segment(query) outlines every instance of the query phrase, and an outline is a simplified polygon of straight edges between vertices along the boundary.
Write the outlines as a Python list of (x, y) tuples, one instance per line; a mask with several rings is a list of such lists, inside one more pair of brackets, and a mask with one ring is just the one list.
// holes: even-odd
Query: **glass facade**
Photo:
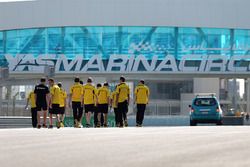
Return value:
[[(62, 65), (67, 64), (68, 71), (72, 71), (79, 65), (80, 71), (86, 65), (86, 60), (90, 60), (94, 55), (101, 55), (105, 68), (111, 55), (131, 56), (138, 57), (142, 55), (150, 62), (155, 55), (159, 59), (154, 69), (158, 67), (160, 60), (164, 60), (167, 55), (173, 55), (177, 64), (182, 60), (183, 56), (190, 55), (207, 55), (212, 56), (221, 55), (229, 58), (234, 56), (247, 56), (243, 59), (250, 59), (250, 46), (250, 30), (240, 29), (204, 28), (180, 27), (143, 27), (135, 27), (115, 26), (111, 27), (105, 26), (101, 27), (87, 26), (76, 26), (72, 27), (59, 27), (39, 28), (12, 30), (0, 31), (0, 67), (8, 67), (8, 62), (4, 55), (10, 54), (14, 57), (20, 54), (32, 54), (35, 58), (46, 55), (55, 55), (56, 59), (63, 53), (69, 61), (66, 63), (63, 61)], [(150, 99), (154, 102), (148, 106), (147, 115), (168, 115), (180, 114), (180, 102), (182, 93), (193, 93), (193, 78), (184, 80), (160, 81), (151, 81), (148, 85), (151, 91)], [(4, 101), (2, 111), (13, 110), (9, 108), (13, 103), (14, 99), (22, 102), (16, 103), (14, 107), (19, 108), (21, 115), (26, 115), (22, 112), (25, 102), (25, 93), (34, 88), (32, 85), (15, 86), (13, 85), (8, 88), (3, 86), (2, 98)], [(221, 100), (231, 100), (234, 93), (227, 90), (232, 90), (230, 84), (223, 83), (222, 85), (229, 85), (229, 87), (220, 87), (220, 96)], [(81, 55), (84, 63), (80, 64), (69, 63)], [(197, 61), (187, 61), (186, 67), (198, 67), (195, 62), (202, 63)], [(143, 71), (143, 65), (139, 63), (138, 68), (134, 68), (139, 72)], [(240, 67), (242, 63), (242, 57), (240, 57), (235, 66)], [(138, 82), (130, 81), (131, 91)], [(247, 73), (250, 71), (248, 60), (242, 67), (248, 67)], [(19, 64), (25, 63), (26, 60), (20, 63), (18, 58), (18, 62), (14, 65), (16, 70)], [(205, 67), (198, 70), (206, 73)], [(59, 65), (58, 69), (65, 69), (66, 65), (62, 67)], [(35, 72), (31, 67), (29, 71)], [(28, 68), (22, 68), (23, 72)], [(4, 111), (0, 115), (6, 115)], [(15, 115), (20, 112), (16, 112), (11, 115)], [(44, 62), (39, 60), (41, 65)], [(31, 61), (26, 64), (33, 64)], [(151, 69), (149, 64), (147, 69)], [(49, 59), (47, 56), (43, 59)], [(112, 88), (115, 86), (111, 83)], [(112, 72), (116, 70), (114, 67)]]
[(109, 56), (113, 54), (126, 55), (135, 55), (135, 57), (141, 54), (145, 56), (150, 61), (155, 54), (161, 60), (167, 55), (173, 55), (178, 61), (182, 56), (190, 54), (205, 55), (223, 55), (227, 56), (240, 55), (245, 55), (249, 54), (250, 42), (250, 30), (232, 29), (200, 28), (159, 27), (125, 27), (121, 26), (111, 27), (81, 27), (62, 27), (40, 28), (0, 31), (0, 66), (8, 66), (4, 56), (6, 54), (11, 54), (14, 56), (18, 54), (32, 54), (36, 56), (44, 54), (65, 54), (69, 60), (75, 58), (76, 55), (82, 55), (84, 59), (88, 59), (97, 54), (102, 56), (102, 59), (109, 59)]

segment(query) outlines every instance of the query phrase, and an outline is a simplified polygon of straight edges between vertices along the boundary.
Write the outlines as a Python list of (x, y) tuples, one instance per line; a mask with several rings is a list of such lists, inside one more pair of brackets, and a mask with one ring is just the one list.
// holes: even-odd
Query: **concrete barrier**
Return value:
[[(189, 116), (145, 116), (143, 126), (189, 126)], [(0, 128), (28, 128), (32, 127), (31, 122), (31, 117), (0, 117)], [(242, 117), (225, 116), (224, 118), (223, 116), (223, 125), (250, 125), (250, 122), (244, 121), (244, 118)], [(128, 120), (129, 126), (135, 126), (136, 124), (135, 116), (128, 116)], [(56, 120), (52, 121), (55, 122), (55, 121)], [(209, 124), (204, 124), (207, 125)]]
[(223, 119), (223, 125), (244, 125), (244, 117), (240, 116), (239, 117), (233, 116), (224, 116)]
[[(144, 121), (144, 126), (189, 126), (189, 117), (187, 116), (145, 116)], [(31, 124), (31, 117), (0, 117), (0, 128), (27, 128), (32, 127)], [(129, 126), (135, 126), (136, 124), (135, 116), (129, 116), (128, 119)]]
[(26, 128), (31, 127), (31, 117), (6, 117), (2, 116), (4, 117), (0, 117), (0, 128)]
[[(145, 116), (144, 119), (143, 126), (189, 126), (189, 116)], [(130, 126), (135, 126), (136, 124), (136, 120), (135, 116), (129, 116), (128, 118), (128, 122)]]
[[(13, 117), (5, 116), (1, 116), (0, 119), (0, 129), (7, 128), (30, 128), (32, 127), (31, 118), (32, 117)], [(57, 121), (55, 120), (57, 119), (53, 118), (53, 122)], [(48, 124), (48, 117), (47, 119), (47, 126)]]

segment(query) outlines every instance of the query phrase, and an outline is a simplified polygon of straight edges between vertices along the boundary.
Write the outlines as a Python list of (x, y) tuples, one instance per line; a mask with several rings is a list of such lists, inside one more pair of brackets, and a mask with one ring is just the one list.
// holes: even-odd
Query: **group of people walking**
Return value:
[[(49, 87), (46, 86), (46, 79), (41, 77), (40, 84), (36, 85), (34, 90), (28, 95), (26, 107), (30, 104), (32, 117), (32, 124), (34, 128), (47, 128), (46, 121), (48, 111), (49, 113), (49, 124), (48, 128), (53, 128), (53, 115), (56, 115), (57, 121), (57, 128), (64, 127), (65, 110), (67, 106), (72, 109), (73, 113), (74, 125), (75, 128), (81, 128), (82, 126), (83, 113), (85, 113), (86, 127), (90, 127), (92, 114), (94, 114), (94, 121), (95, 127), (108, 127), (108, 117), (109, 109), (113, 108), (115, 116), (116, 127), (124, 127), (128, 126), (127, 114), (130, 101), (130, 88), (126, 83), (125, 77), (121, 76), (120, 78), (120, 82), (115, 88), (113, 92), (110, 91), (108, 83), (94, 85), (91, 77), (88, 78), (85, 85), (78, 76), (74, 79), (74, 83), (71, 87), (68, 96), (61, 83), (56, 83), (52, 78), (48, 80)], [(136, 122), (136, 126), (141, 127), (143, 123), (144, 113), (149, 100), (149, 96), (150, 92), (148, 87), (144, 84), (144, 80), (140, 80), (134, 91), (134, 102), (137, 106)], [(43, 125), (41, 122), (40, 117), (43, 113)]]

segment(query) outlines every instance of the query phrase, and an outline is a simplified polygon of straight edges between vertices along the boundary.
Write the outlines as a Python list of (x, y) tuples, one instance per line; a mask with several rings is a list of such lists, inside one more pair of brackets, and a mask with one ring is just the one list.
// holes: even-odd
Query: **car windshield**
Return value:
[(215, 99), (213, 98), (197, 98), (196, 100), (195, 98), (194, 105), (199, 106), (213, 106), (217, 104)]

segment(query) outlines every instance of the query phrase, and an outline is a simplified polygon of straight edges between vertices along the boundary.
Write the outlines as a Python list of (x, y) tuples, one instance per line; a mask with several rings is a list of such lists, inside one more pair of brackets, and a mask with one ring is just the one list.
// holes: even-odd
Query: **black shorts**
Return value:
[(98, 113), (102, 113), (107, 114), (108, 112), (108, 104), (98, 104)]
[(49, 109), (49, 114), (60, 114), (60, 109), (59, 104), (52, 104), (52, 108)]
[(98, 106), (94, 105), (94, 113), (98, 113)]
[(65, 107), (60, 107), (59, 110), (59, 114), (65, 114)]
[(129, 102), (126, 101), (118, 103), (118, 111), (123, 113), (127, 113), (128, 111), (128, 103)]
[(84, 105), (85, 111), (85, 113), (92, 112), (92, 114), (95, 110), (94, 104), (86, 104), (88, 105)]
[(41, 110), (45, 111), (48, 110), (48, 107), (46, 103), (38, 103), (36, 104), (37, 108), (36, 106), (37, 111), (43, 111)]

